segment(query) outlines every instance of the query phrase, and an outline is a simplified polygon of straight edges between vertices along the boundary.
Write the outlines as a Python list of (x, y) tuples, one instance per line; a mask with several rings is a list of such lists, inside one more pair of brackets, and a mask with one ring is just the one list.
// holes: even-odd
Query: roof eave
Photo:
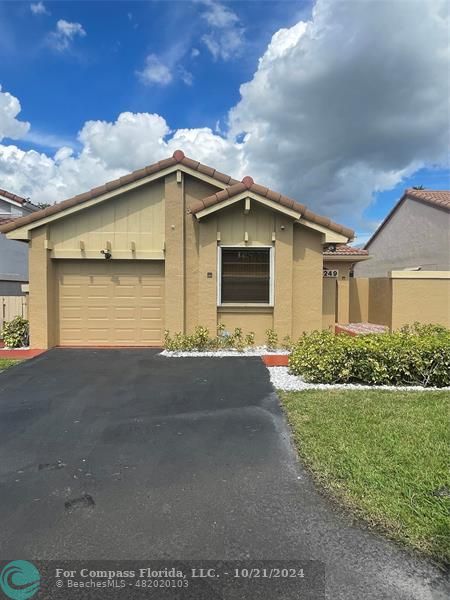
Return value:
[(319, 232), (324, 236), (322, 243), (325, 244), (345, 244), (352, 241), (353, 237), (351, 238), (328, 227), (314, 223), (302, 217), (296, 222), (299, 224)]
[(369, 255), (359, 255), (355, 254), (343, 255), (336, 255), (324, 254), (323, 257), (324, 261), (337, 262), (351, 262), (351, 263), (364, 261), (373, 258)]
[(275, 211), (282, 213), (295, 220), (300, 219), (301, 213), (276, 202), (272, 201), (251, 191), (247, 190), (219, 202), (194, 213), (197, 220), (200, 220), (209, 215), (247, 198), (252, 199), (261, 204)]

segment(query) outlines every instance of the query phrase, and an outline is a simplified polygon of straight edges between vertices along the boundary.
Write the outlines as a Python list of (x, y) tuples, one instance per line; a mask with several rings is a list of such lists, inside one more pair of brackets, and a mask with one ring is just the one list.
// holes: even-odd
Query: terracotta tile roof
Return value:
[(0, 189), (0, 196), (4, 196), (3, 197), (16, 202), (22, 205), (32, 209), (34, 210), (38, 210), (38, 207), (29, 200), (29, 199), (21, 197), (6, 190), (2, 189)]
[(117, 179), (92, 189), (88, 192), (82, 193), (29, 215), (16, 219), (15, 223), (0, 227), (0, 230), (6, 233), (20, 227), (62, 211), (73, 206), (95, 198), (105, 193), (119, 188), (127, 184), (135, 182), (148, 176), (180, 163), (187, 167), (213, 178), (227, 185), (232, 185), (239, 182), (238, 181), (210, 167), (186, 157), (181, 150), (176, 150), (172, 157), (163, 160), (130, 173)]
[(428, 189), (419, 190), (411, 188), (407, 188), (398, 202), (394, 206), (365, 245), (367, 249), (369, 246), (391, 218), (397, 210), (408, 197), (425, 203), (437, 208), (445, 210), (450, 210), (450, 190), (426, 190)]
[(419, 190), (411, 188), (405, 191), (405, 195), (409, 197), (414, 198), (438, 207), (445, 208), (450, 210), (450, 190)]
[(335, 223), (328, 218), (317, 214), (311, 211), (305, 206), (288, 197), (255, 183), (251, 177), (245, 176), (242, 181), (201, 200), (194, 202), (190, 207), (191, 213), (195, 214), (206, 208), (219, 203), (242, 193), (248, 190), (300, 213), (302, 217), (312, 222), (329, 228), (350, 238), (354, 238), (354, 231), (339, 224)]
[(0, 189), (0, 196), (2, 196), (6, 198), (16, 202), (23, 205), (24, 204), (28, 203), (28, 200), (15, 194), (14, 194), (3, 189)]
[(165, 159), (83, 193), (75, 196), (44, 209), (16, 219), (14, 223), (10, 223), (0, 226), (0, 231), (5, 233), (46, 217), (51, 216), (71, 207), (95, 198), (107, 192), (115, 190), (127, 184), (132, 183), (170, 167), (180, 164), (219, 181), (229, 187), (191, 206), (191, 210), (194, 214), (203, 208), (221, 201), (248, 189), (273, 201), (298, 211), (305, 219), (326, 227), (350, 238), (354, 237), (354, 231), (349, 229), (311, 211), (305, 206), (287, 197), (254, 183), (252, 177), (245, 177), (241, 182), (199, 162), (186, 157), (181, 150), (176, 150), (172, 157)]
[(343, 244), (337, 244), (335, 252), (329, 249), (325, 249), (323, 253), (326, 256), (366, 256), (369, 254), (367, 250), (361, 248), (357, 248), (353, 247)]

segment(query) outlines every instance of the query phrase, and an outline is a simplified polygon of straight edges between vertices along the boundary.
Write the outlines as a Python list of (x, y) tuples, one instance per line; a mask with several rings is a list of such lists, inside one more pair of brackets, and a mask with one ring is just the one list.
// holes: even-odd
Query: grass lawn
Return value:
[(0, 371), (4, 370), (22, 361), (19, 360), (9, 359), (6, 359), (0, 358)]
[(441, 562), (450, 562), (450, 528), (449, 517), (450, 487), (448, 468), (450, 396), (445, 392), (336, 391), (279, 392), (293, 431), (294, 441), (302, 458), (323, 486), (342, 503), (350, 507), (371, 525), (379, 527), (392, 538), (408, 544)]

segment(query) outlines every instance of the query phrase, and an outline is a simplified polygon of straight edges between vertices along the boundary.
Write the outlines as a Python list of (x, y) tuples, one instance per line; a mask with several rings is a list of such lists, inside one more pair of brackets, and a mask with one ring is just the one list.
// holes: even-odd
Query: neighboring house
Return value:
[[(160, 346), (166, 329), (174, 332), (190, 332), (199, 324), (214, 331), (220, 321), (229, 330), (239, 327), (255, 332), (257, 342), (264, 341), (266, 329), (275, 328), (281, 340), (286, 335), (297, 337), (303, 332), (322, 328), (323, 268), (328, 262), (327, 248), (340, 248), (354, 237), (353, 231), (313, 212), (298, 202), (254, 183), (250, 176), (238, 181), (187, 157), (179, 149), (169, 158), (2, 227), (8, 238), (29, 243), (30, 281), (29, 315), (32, 348), (45, 348), (53, 346)], [(330, 258), (330, 263), (348, 270), (348, 253), (335, 251)], [(354, 255), (351, 264), (363, 256)]]
[(400, 200), (394, 207), (381, 224), (365, 246), (372, 258), (368, 261), (357, 265), (355, 269), (355, 277), (386, 277), (390, 271), (401, 270), (444, 271), (450, 271), (450, 191), (421, 190), (407, 189)]
[[(0, 296), (15, 296), (22, 295), (21, 284), (28, 282), (28, 254), (27, 249), (22, 243), (7, 239), (5, 235), (0, 233)], [(39, 209), (25, 199), (0, 188), (0, 225), (6, 224), (17, 218), (31, 214)]]

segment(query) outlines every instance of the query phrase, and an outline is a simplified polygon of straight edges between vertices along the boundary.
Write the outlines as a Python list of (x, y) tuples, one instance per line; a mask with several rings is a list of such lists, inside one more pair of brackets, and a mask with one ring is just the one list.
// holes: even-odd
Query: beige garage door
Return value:
[(164, 261), (71, 260), (58, 261), (59, 339), (60, 345), (80, 345), (84, 346), (109, 345), (139, 346), (162, 345), (164, 326), (163, 320), (164, 308)]

